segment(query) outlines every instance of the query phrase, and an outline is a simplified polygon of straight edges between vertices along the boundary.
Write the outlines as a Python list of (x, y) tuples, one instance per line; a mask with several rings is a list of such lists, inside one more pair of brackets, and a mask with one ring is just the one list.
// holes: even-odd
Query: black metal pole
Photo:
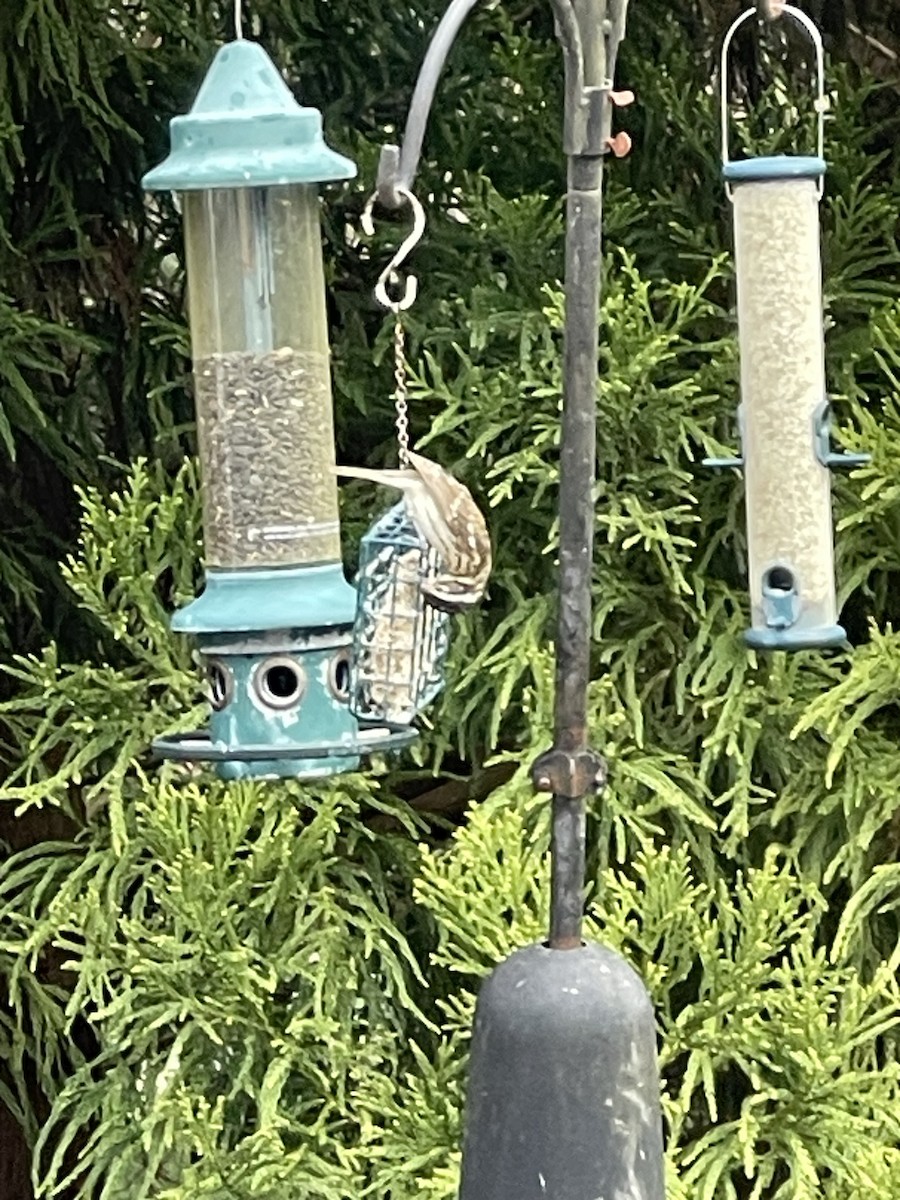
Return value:
[(581, 945), (585, 856), (585, 797), (601, 788), (605, 779), (605, 764), (589, 747), (587, 706), (590, 670), (593, 552), (593, 486), (595, 478), (603, 168), (611, 131), (611, 78), (624, 23), (626, 0), (572, 0), (580, 37), (581, 81), (577, 91), (567, 79), (567, 123), (568, 182), (566, 228), (565, 334), (560, 472), (560, 576), (556, 650), (554, 747), (533, 765), (533, 779), (537, 790), (552, 792), (550, 947), (571, 950)]
[[(568, 160), (566, 240), (566, 307), (560, 477), (560, 575), (553, 749), (540, 756), (531, 769), (536, 789), (552, 794), (550, 947), (571, 950), (581, 945), (585, 856), (585, 796), (602, 788), (606, 765), (587, 742), (587, 702), (590, 668), (593, 514), (592, 491), (595, 478), (603, 159), (609, 149), (614, 69), (619, 43), (624, 35), (627, 0), (550, 0), (565, 66), (565, 149)], [(430, 46), (416, 86), (401, 147), (387, 146), (382, 149), (377, 188), (384, 205), (397, 208), (415, 178), (429, 110), (443, 65), (461, 25), (478, 0), (451, 0)]]
[[(664, 1200), (663, 1148), (653, 1008), (642, 982), (620, 955), (581, 938), (585, 863), (585, 797), (603, 786), (606, 765), (588, 744), (588, 694), (590, 671), (593, 510), (596, 445), (603, 158), (610, 148), (614, 63), (623, 33), (627, 0), (551, 0), (565, 63), (566, 113), (564, 137), (568, 166), (566, 226), (566, 308), (560, 474), (560, 579), (557, 635), (554, 745), (531, 768), (536, 789), (552, 795), (551, 916), (549, 941), (515, 951), (496, 967), (481, 987), (473, 1027), (459, 1200)], [(462, 21), (478, 0), (452, 0), (433, 40), (415, 92), (402, 147), (385, 147), (379, 168), (378, 195), (387, 206), (398, 207), (415, 176), (428, 111), (440, 70)]]
[[(581, 945), (585, 856), (585, 797), (603, 786), (606, 764), (587, 744), (587, 703), (590, 669), (593, 509), (592, 492), (595, 479), (603, 160), (609, 149), (614, 72), (619, 43), (624, 35), (627, 0), (550, 0), (565, 65), (565, 149), (568, 161), (566, 240), (566, 307), (560, 475), (560, 576), (556, 655), (554, 748), (539, 757), (531, 771), (536, 789), (552, 794), (550, 947), (571, 950)], [(417, 83), (401, 147), (383, 147), (377, 184), (379, 199), (390, 208), (402, 203), (402, 191), (412, 187), (435, 86), (459, 28), (478, 0), (452, 0), (433, 39)]]
[[(564, 365), (564, 402), (561, 437), (560, 484), (559, 608), (556, 645), (555, 752), (567, 756), (583, 756), (587, 751), (587, 703), (590, 668), (592, 562), (594, 514), (592, 497), (596, 452), (596, 404), (601, 251), (600, 232), (602, 206), (602, 158), (577, 156), (569, 159), (566, 232), (566, 303)], [(555, 948), (572, 948), (581, 944), (585, 847), (585, 793), (598, 785), (599, 762), (568, 795), (554, 792), (552, 814), (551, 916), (550, 945)]]

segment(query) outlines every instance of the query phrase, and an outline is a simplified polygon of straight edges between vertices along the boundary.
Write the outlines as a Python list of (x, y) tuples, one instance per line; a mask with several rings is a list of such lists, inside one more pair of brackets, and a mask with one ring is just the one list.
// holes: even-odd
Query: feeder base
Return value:
[(248, 778), (321, 778), (358, 769), (362, 758), (378, 753), (395, 752), (412, 744), (418, 738), (416, 729), (390, 730), (384, 726), (359, 731), (355, 736), (332, 744), (252, 745), (231, 746), (212, 740), (205, 731), (167, 735), (154, 740), (152, 748), (157, 757), (167, 760), (215, 763), (218, 777), (229, 780)]
[(752, 648), (762, 650), (781, 650), (790, 651), (802, 649), (819, 649), (845, 646), (847, 642), (847, 634), (840, 625), (785, 629), (780, 630), (751, 628), (744, 633), (744, 640)]

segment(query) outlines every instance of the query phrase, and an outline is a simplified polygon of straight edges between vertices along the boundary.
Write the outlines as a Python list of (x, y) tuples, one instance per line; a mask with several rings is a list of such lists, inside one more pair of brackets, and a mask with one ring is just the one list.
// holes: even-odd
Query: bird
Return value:
[(420, 536), (437, 554), (440, 560), (439, 569), (422, 582), (422, 592), (427, 601), (436, 608), (449, 612), (462, 611), (473, 607), (481, 600), (492, 566), (491, 542), (486, 523), (468, 488), (437, 463), (419, 454), (408, 451), (409, 467), (394, 469), (373, 469), (360, 467), (336, 466), (336, 473), (343, 477), (359, 478), (398, 489), (402, 494), (408, 515)]

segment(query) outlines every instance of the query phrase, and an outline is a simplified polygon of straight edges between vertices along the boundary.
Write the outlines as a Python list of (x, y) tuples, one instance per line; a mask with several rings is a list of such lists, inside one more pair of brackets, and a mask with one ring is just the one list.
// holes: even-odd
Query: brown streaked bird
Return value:
[(438, 464), (416, 453), (408, 452), (408, 469), (375, 469), (337, 466), (336, 473), (341, 476), (364, 479), (395, 488), (402, 492), (409, 517), (419, 534), (440, 556), (441, 571), (423, 581), (422, 592), (431, 604), (446, 611), (457, 611), (473, 607), (482, 597), (492, 566), (491, 543), (486, 523), (468, 488)]

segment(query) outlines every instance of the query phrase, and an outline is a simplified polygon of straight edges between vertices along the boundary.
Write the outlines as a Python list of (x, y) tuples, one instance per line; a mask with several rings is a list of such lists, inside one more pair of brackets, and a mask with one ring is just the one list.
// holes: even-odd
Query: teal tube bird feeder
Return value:
[(195, 637), (206, 668), (211, 712), (208, 732), (159, 738), (154, 746), (162, 757), (214, 761), (222, 778), (320, 776), (357, 768), (362, 754), (408, 744), (414, 732), (360, 724), (350, 707), (350, 647), (357, 595), (342, 573), (329, 354), (317, 184), (353, 178), (356, 165), (325, 145), (319, 110), (299, 106), (263, 47), (242, 37), (218, 50), (189, 114), (171, 120), (171, 155), (142, 179), (146, 190), (178, 193), (183, 213), (198, 441), (203, 492), (206, 583), (201, 595), (174, 616), (172, 629)]

